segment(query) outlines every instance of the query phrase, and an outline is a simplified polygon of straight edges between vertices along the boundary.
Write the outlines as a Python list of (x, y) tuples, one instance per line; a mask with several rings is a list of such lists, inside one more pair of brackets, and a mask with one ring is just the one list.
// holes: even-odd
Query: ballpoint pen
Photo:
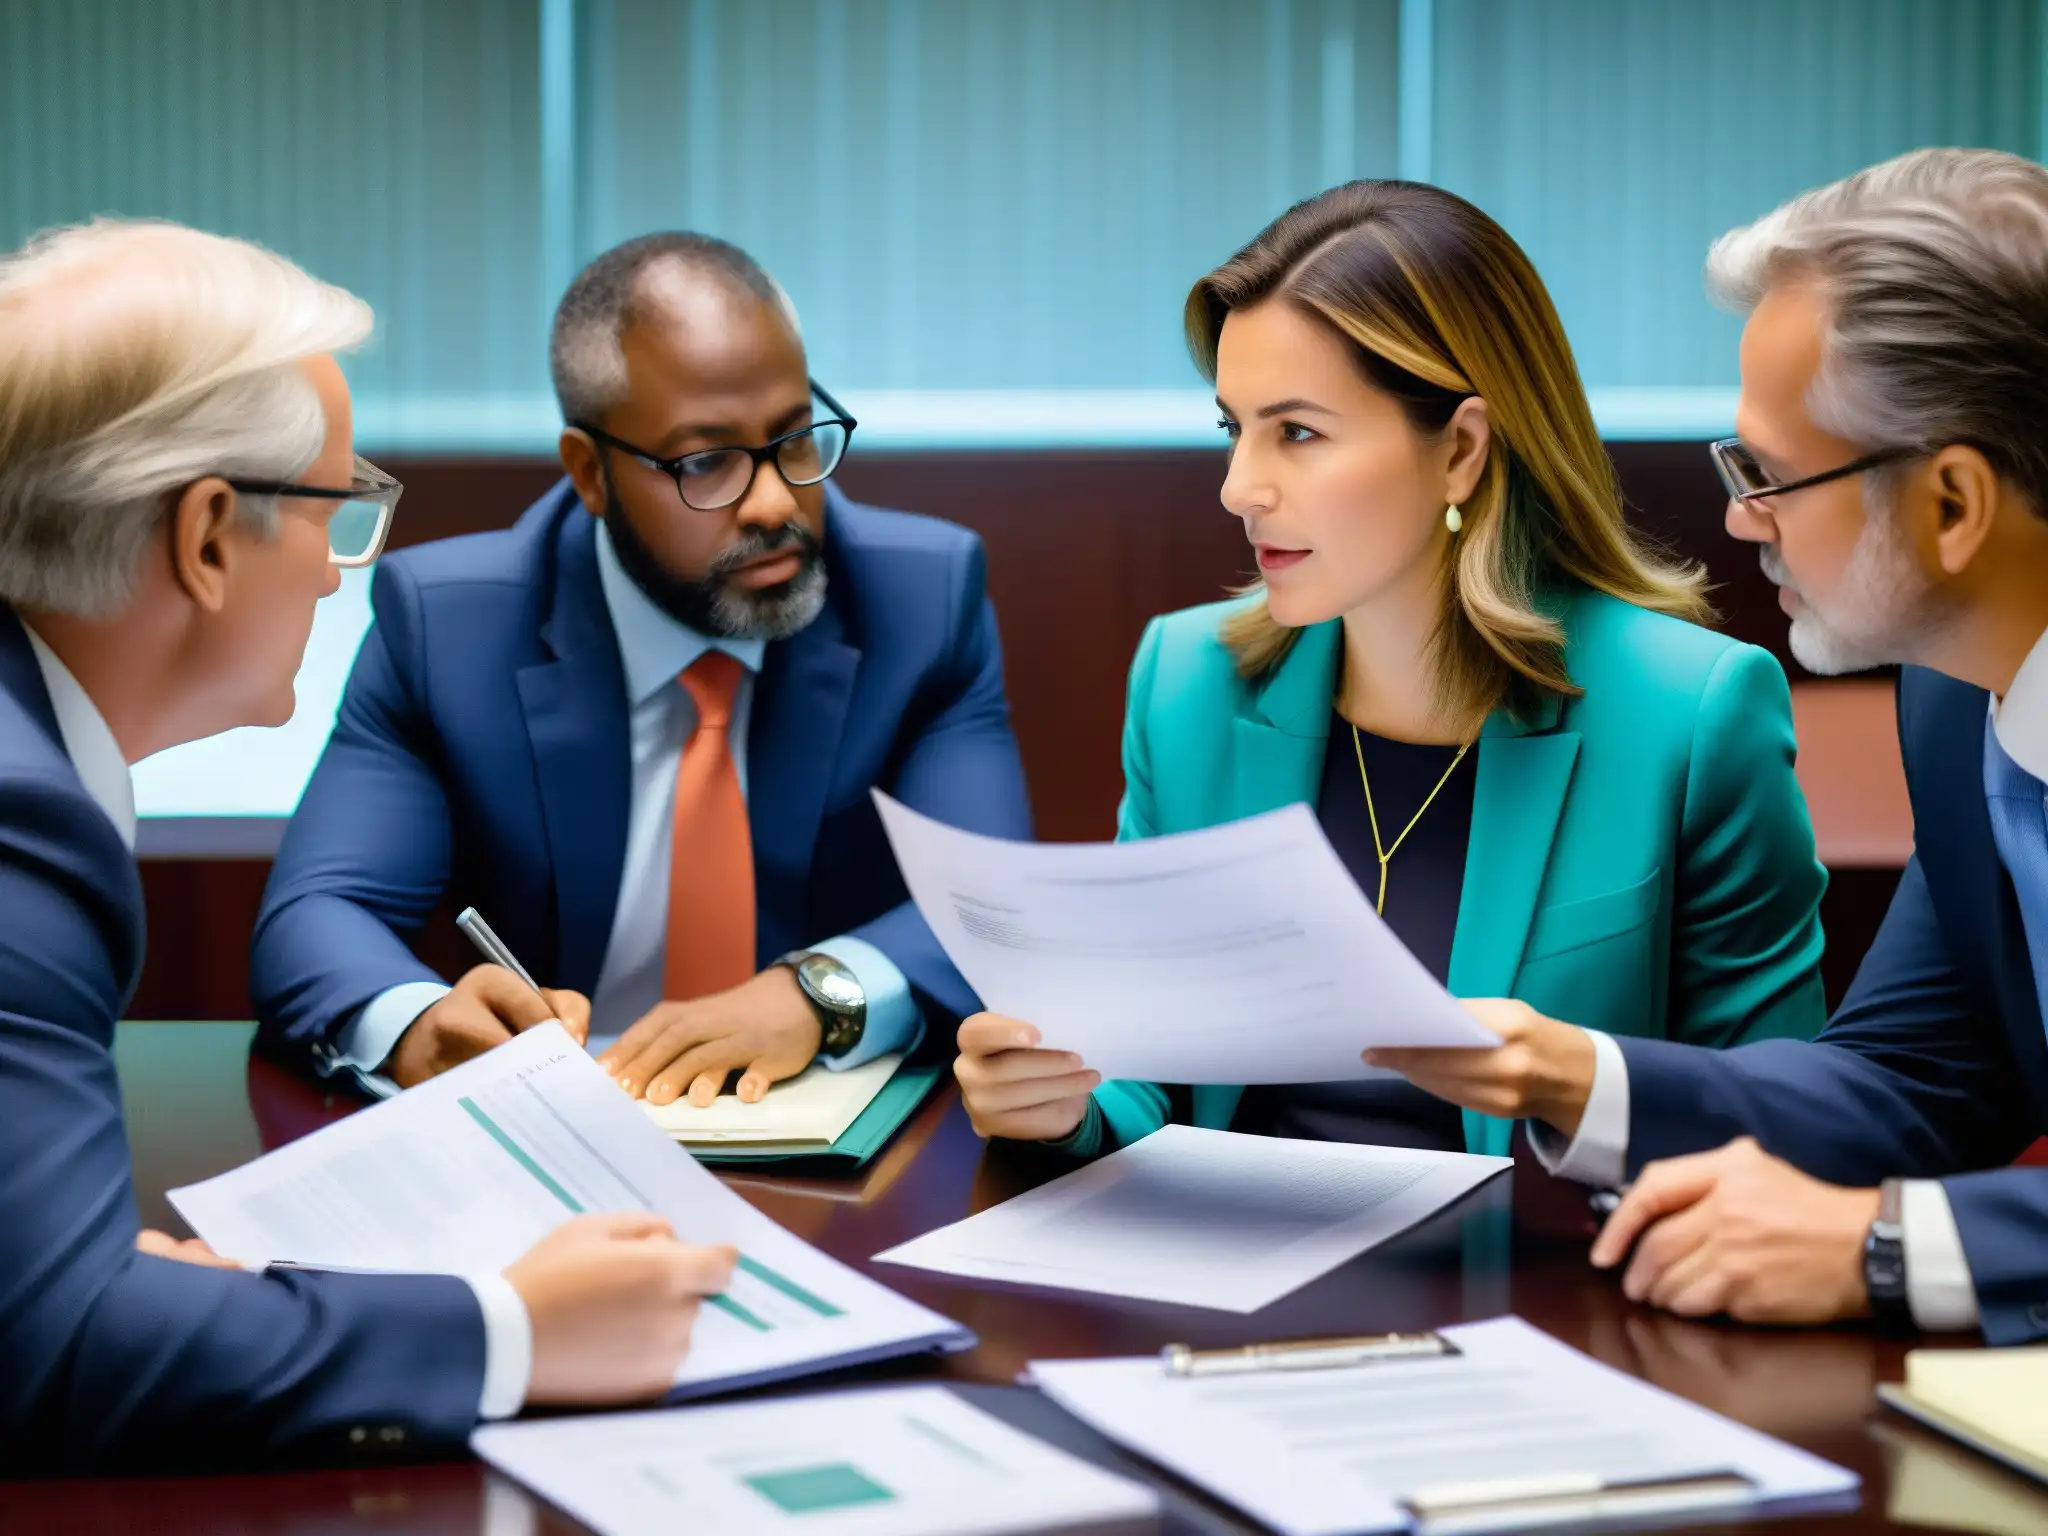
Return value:
[(552, 1009), (553, 1005), (528, 971), (503, 943), (473, 906), (464, 909), (455, 920), (457, 926), (488, 962), (498, 965), (512, 972)]

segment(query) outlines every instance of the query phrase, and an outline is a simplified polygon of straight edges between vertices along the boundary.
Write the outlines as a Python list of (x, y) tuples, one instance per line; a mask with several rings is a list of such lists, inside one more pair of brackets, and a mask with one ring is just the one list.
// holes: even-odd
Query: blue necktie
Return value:
[(2044, 812), (2044, 796), (2048, 787), (2013, 761), (1998, 741), (1987, 716), (1984, 755), (1984, 782), (1988, 812), (1997, 853), (2016, 889), (2043, 1019), (2048, 1022), (2048, 812)]

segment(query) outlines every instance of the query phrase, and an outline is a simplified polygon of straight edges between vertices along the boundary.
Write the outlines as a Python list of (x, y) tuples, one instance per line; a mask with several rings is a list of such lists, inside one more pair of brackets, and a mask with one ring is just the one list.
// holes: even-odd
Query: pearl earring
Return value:
[(1444, 514), (1445, 525), (1450, 533), (1455, 536), (1461, 531), (1463, 524), (1462, 515), (1460, 509), (1456, 504), (1448, 505)]

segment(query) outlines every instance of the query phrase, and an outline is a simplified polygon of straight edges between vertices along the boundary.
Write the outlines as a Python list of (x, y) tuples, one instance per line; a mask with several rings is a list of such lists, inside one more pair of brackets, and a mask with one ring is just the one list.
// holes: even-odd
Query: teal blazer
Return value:
[[(1583, 696), (1547, 699), (1532, 719), (1491, 714), (1477, 739), (1474, 811), (1447, 986), (1458, 997), (1515, 996), (1543, 1013), (1608, 1033), (1725, 1047), (1772, 1036), (1811, 1037), (1824, 1022), (1819, 904), (1826, 880), (1795, 771), (1788, 683), (1768, 652), (1583, 589), (1553, 607), (1565, 628), (1567, 668)], [(1261, 679), (1243, 679), (1216, 632), (1231, 604), (1215, 604), (1154, 619), (1142, 639), (1131, 675), (1123, 751), (1126, 780), (1119, 840), (1198, 829), (1318, 797), (1342, 644), (1339, 620), (1304, 630), (1281, 664)], [(1098, 1087), (1083, 1125), (1061, 1145), (1081, 1156), (1137, 1141), (1170, 1118), (1164, 1085), (1118, 1080)], [(1191, 1089), (1194, 1124), (1227, 1128), (1243, 1088), (1202, 1084)], [(1513, 1123), (1465, 1112), (1467, 1148), (1505, 1156)]]

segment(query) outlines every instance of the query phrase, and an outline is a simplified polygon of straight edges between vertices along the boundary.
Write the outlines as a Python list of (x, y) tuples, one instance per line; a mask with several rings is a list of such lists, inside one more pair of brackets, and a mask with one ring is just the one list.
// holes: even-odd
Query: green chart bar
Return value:
[(739, 1269), (759, 1280), (822, 1317), (833, 1318), (844, 1315), (843, 1310), (797, 1284), (793, 1281), (743, 1253), (738, 1260)]
[(505, 1151), (573, 1213), (582, 1213), (583, 1209), (579, 1202), (535, 1161), (532, 1156), (500, 1127), (470, 1097), (461, 1097), (457, 1102)]
[(773, 1325), (728, 1296), (720, 1294), (707, 1297), (706, 1302), (759, 1332), (773, 1331)]

